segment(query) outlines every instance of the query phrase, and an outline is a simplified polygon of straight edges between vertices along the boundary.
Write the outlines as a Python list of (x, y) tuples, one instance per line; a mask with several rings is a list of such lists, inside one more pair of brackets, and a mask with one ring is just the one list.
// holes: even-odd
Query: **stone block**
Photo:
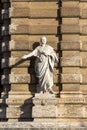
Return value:
[(80, 57), (80, 51), (62, 51), (62, 56), (63, 58), (70, 57)]
[(11, 24), (9, 27), (9, 34), (29, 34), (29, 25), (21, 25)]
[(9, 42), (9, 50), (13, 51), (12, 50), (18, 51), (16, 50), (22, 50), (20, 51), (25, 50), (31, 50), (29, 43), (29, 41), (28, 40), (24, 41), (26, 40), (21, 40), (17, 41), (16, 39), (16, 41), (12, 40)]
[[(6, 99), (6, 103), (9, 104), (10, 107), (15, 106), (16, 105), (17, 107), (21, 107), (22, 104), (25, 104), (25, 105), (30, 105), (30, 106), (32, 105), (32, 95), (31, 95), (28, 92), (27, 95), (25, 95), (25, 98), (24, 95), (25, 93), (23, 94), (23, 92), (20, 94), (20, 92), (19, 92), (19, 98), (17, 94), (18, 94), (18, 92), (16, 93), (15, 91), (13, 94), (11, 91), (8, 99)], [(15, 96), (15, 94), (17, 95)], [(22, 96), (21, 94), (23, 94)], [(13, 97), (14, 95), (15, 97)], [(17, 97), (16, 97), (17, 96)]]
[(28, 75), (23, 74), (25, 75), (18, 74), (16, 75), (10, 74), (12, 75), (3, 75), (2, 78), (2, 84), (6, 84), (17, 83), (30, 83), (30, 75), (26, 74)]
[(77, 7), (62, 7), (61, 10), (61, 16), (64, 17), (79, 17), (80, 15), (80, 9), (77, 5)]
[[(12, 84), (12, 83), (16, 84), (20, 83), (19, 84), (23, 83), (27, 84), (25, 83), (35, 83), (36, 84), (38, 82), (35, 75), (33, 74), (21, 74), (23, 75), (19, 74), (11, 74), (9, 75), (4, 75), (2, 76), (2, 80), (1, 81), (2, 85), (7, 84)], [(59, 80), (58, 76), (60, 75), (56, 74), (54, 76), (54, 83), (58, 83), (58, 78)]]
[(27, 7), (29, 8), (25, 7), (27, 8), (24, 7), (20, 8), (21, 7), (17, 8), (16, 6), (16, 8), (12, 7), (10, 10), (10, 14), (9, 17), (14, 18), (20, 17), (24, 17), (25, 19), (25, 17), (34, 18), (54, 18), (58, 17), (57, 10), (58, 9), (48, 9), (50, 8), (46, 9), (47, 8), (43, 9), (45, 8), (40, 9), (39, 7), (39, 9), (35, 8), (36, 9), (32, 8)]
[[(23, 18), (17, 19), (18, 18), (14, 19), (11, 19), (11, 25), (9, 27), (9, 33), (12, 34), (16, 34), (14, 33), (19, 34), (40, 34), (41, 36), (42, 32), (44, 34), (56, 34), (57, 33), (58, 21), (54, 19), (49, 20), (47, 19), (41, 20), (43, 19), (30, 19), (26, 18), (22, 19)], [(38, 23), (39, 21), (39, 25)]]
[(63, 0), (62, 5), (62, 7), (72, 7), (70, 8), (74, 7), (78, 7), (79, 5), (79, 1), (77, 0), (73, 1), (75, 0), (69, 0), (71, 1), (67, 0)]
[(63, 84), (62, 87), (62, 91), (70, 91), (68, 92), (75, 91), (79, 91), (80, 89), (80, 84)]
[[(9, 50), (16, 50), (14, 51), (21, 50), (33, 50), (34, 48), (35, 47), (39, 45), (40, 44), (39, 41), (40, 43), (40, 38), (43, 36), (39, 35), (41, 36), (31, 36), (27, 37), (27, 35), (22, 36), (24, 35), (18, 35), (17, 37), (15, 34), (13, 38), (13, 35), (11, 39), (12, 39), (8, 44), (7, 42), (7, 46), (9, 46)], [(52, 46), (55, 50), (59, 49), (58, 46), (59, 39), (58, 41), (57, 37), (53, 36), (46, 36), (47, 38), (48, 44)], [(6, 51), (6, 44), (5, 44), (2, 46), (4, 52), (5, 49)], [(24, 38), (25, 36), (26, 38), (27, 39)], [(22, 40), (19, 40), (20, 39)]]
[(87, 84), (81, 84), (80, 86), (80, 90), (84, 93), (86, 93), (87, 91)]
[(34, 118), (56, 118), (57, 116), (57, 110), (56, 106), (51, 105), (45, 106), (41, 105), (43, 106), (39, 105), (34, 107), (33, 108), (33, 113), (32, 113)]
[(26, 119), (32, 118), (31, 108), (30, 104), (28, 105), (21, 105), (21, 107), (10, 107), (12, 108), (8, 107), (7, 110), (7, 118), (11, 118), (9, 119), (14, 118), (12, 119), (17, 118), (15, 119), (20, 118), (18, 119), (23, 118), (28, 118)]
[(70, 25), (67, 24), (65, 25), (61, 25), (61, 33), (64, 34), (79, 34), (80, 32), (80, 27), (77, 23), (77, 25), (72, 25), (68, 24)]
[(20, 75), (22, 74), (16, 74), (18, 75), (11, 74), (10, 77), (9, 82), (12, 83), (30, 83), (31, 82), (36, 83), (37, 82), (35, 76), (34, 75), (32, 76), (28, 75), (30, 74), (26, 74)]
[[(35, 0), (12, 0), (11, 2), (35, 2)], [(10, 2), (8, 0), (2, 0), (3, 4), (5, 2)], [(58, 0), (50, 0), (52, 3), (53, 2)], [(42, 0), (38, 0), (38, 2), (43, 2)], [(45, 2), (48, 1), (49, 1), (49, 0), (44, 0)]]
[(81, 13), (81, 18), (87, 18), (87, 8), (82, 8)]
[(38, 93), (34, 95), (36, 96), (33, 98), (33, 102), (36, 106), (41, 105), (43, 106), (54, 105), (56, 106), (57, 104), (57, 100), (55, 96), (56, 95), (48, 94), (50, 93), (46, 93), (42, 94), (44, 93), (40, 94), (42, 93)]
[(20, 58), (24, 55), (26, 55), (30, 53), (32, 51), (11, 51), (11, 57), (16, 58), (17, 57), (21, 59), (19, 60), (23, 60)]
[(66, 42), (71, 41), (75, 40), (73, 41), (79, 41), (80, 37), (80, 35), (76, 34), (70, 35), (72, 34), (62, 34), (62, 41), (68, 41)]
[(61, 58), (60, 64), (62, 64), (60, 65), (65, 67), (68, 66), (78, 66), (78, 68), (81, 64), (81, 57), (79, 56), (75, 57), (77, 56), (73, 57), (75, 56), (71, 57), (67, 57)]
[(82, 62), (81, 67), (84, 68), (82, 67), (87, 67), (87, 58), (86, 57), (82, 57)]
[[(84, 103), (83, 93), (79, 91), (80, 89), (77, 91), (61, 91), (60, 96), (61, 94), (61, 98), (65, 99), (63, 98), (67, 99), (65, 98), (70, 98), (71, 101), (71, 97), (72, 99), (73, 104), (75, 100), (75, 105), (77, 100), (79, 103), (83, 103), (81, 102), (83, 101)], [(76, 98), (81, 98), (79, 100)], [(68, 103), (70, 103), (69, 101)], [(74, 98), (74, 99), (73, 100), (73, 98)], [(79, 101), (80, 101), (80, 102), (79, 102)]]
[(85, 110), (83, 106), (79, 105), (71, 104), (73, 105), (69, 105), (65, 104), (67, 105), (62, 104), (60, 105), (58, 105), (58, 117), (62, 117), (60, 118), (64, 117), (68, 117), (67, 118), (71, 117), (76, 118), (85, 117)]
[[(10, 27), (13, 26), (12, 24), (9, 28), (9, 33), (10, 35), (15, 34), (45, 34), (43, 35), (50, 34), (48, 35), (53, 34), (58, 34), (58, 29), (56, 28), (59, 28), (55, 25), (38, 25), (40, 26), (36, 25), (29, 25), (31, 26), (27, 25), (18, 25), (16, 28)], [(14, 24), (14, 26), (15, 26), (15, 25)], [(7, 35), (7, 32), (6, 33)]]
[[(15, 100), (17, 101), (19, 99), (21, 101), (21, 100), (24, 101), (25, 104), (28, 101), (29, 102), (30, 101), (30, 103), (33, 95), (31, 94), (31, 92), (28, 91), (25, 91), (23, 92), (23, 91), (11, 91), (9, 92), (9, 96), (8, 96), (9, 97), (8, 100), (5, 101), (10, 105), (11, 108), (12, 104), (15, 104)], [(9, 99), (14, 99), (14, 102), (13, 103), (9, 101), (13, 101), (13, 100), (9, 100)], [(21, 104), (19, 103), (19, 101), (17, 103), (18, 106), (21, 106)]]
[(80, 26), (80, 33), (84, 35), (87, 34), (87, 25), (84, 25)]
[(86, 84), (87, 82), (87, 74), (82, 74), (82, 84)]
[(29, 67), (30, 65), (30, 61), (28, 60), (23, 62), (23, 61), (16, 57), (16, 58), (2, 59), (1, 68), (5, 68), (14, 67)]
[(39, 2), (41, 1), (33, 2), (31, 1), (33, 0), (30, 0), (30, 2), (29, 4), (29, 0), (27, 2), (26, 0), (24, 1), (22, 0), (21, 2), (17, 1), (18, 2), (12, 2), (11, 5), (13, 8), (19, 7), (17, 8), (21, 7), (25, 7), (23, 8), (30, 7), (32, 9), (38, 9), (38, 7), (41, 9), (46, 9), (50, 8), (53, 9), (57, 9), (58, 8), (58, 4), (57, 6), (56, 1), (48, 2), (43, 1)]
[[(16, 8), (12, 7), (9, 9), (9, 17), (12, 18), (23, 17), (21, 18), (25, 17), (23, 18), (28, 17), (29, 17), (30, 11), (30, 10), (27, 6), (26, 8), (24, 7), (14, 7)], [(28, 4), (28, 3), (27, 2), (27, 4)]]
[(68, 67), (63, 67), (62, 69), (62, 73), (65, 74), (74, 74), (72, 73), (77, 74), (81, 74), (81, 71), (79, 67), (70, 67), (66, 66)]
[(33, 102), (35, 106), (33, 108), (32, 114), (34, 118), (34, 119), (43, 118), (43, 119), (46, 118), (56, 118), (57, 114), (57, 106), (56, 105), (57, 101), (55, 96), (47, 93), (43, 94), (35, 94), (37, 95), (33, 98)]
[(20, 92), (28, 92), (29, 91), (30, 93), (34, 92), (32, 93), (36, 92), (37, 86), (36, 88), (36, 84), (11, 84), (11, 90), (15, 92), (19, 91)]
[(74, 51), (78, 50), (78, 52), (81, 48), (81, 44), (80, 41), (76, 41), (74, 40), (72, 41), (61, 41), (60, 46), (62, 51), (63, 50), (67, 50), (68, 51), (69, 50)]
[(75, 84), (73, 83), (78, 84), (82, 82), (82, 75), (80, 74), (61, 74), (61, 83), (68, 83), (66, 84), (70, 83), (73, 84), (71, 83)]
[(55, 18), (59, 17), (58, 14), (58, 10), (56, 9), (51, 9), (47, 8), (49, 9), (43, 9), (45, 8), (41, 9), (40, 8), (38, 9), (30, 9), (30, 18)]
[(62, 24), (70, 24), (68, 25), (75, 24), (73, 25), (78, 24), (79, 24), (79, 18), (78, 17), (72, 18), (74, 17), (67, 18), (63, 17), (65, 18), (62, 18)]
[[(11, 74), (28, 74), (29, 73), (28, 70), (29, 72), (28, 68), (12, 68), (11, 70)], [(32, 68), (31, 67), (31, 69), (32, 69)]]
[(80, 50), (84, 51), (87, 51), (87, 43), (86, 38), (83, 42), (82, 40), (82, 49)]

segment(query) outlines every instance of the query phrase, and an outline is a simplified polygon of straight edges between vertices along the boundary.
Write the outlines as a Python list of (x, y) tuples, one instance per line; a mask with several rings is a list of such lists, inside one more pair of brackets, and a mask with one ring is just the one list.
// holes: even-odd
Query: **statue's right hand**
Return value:
[(27, 59), (27, 55), (25, 55), (21, 58), (23, 59)]

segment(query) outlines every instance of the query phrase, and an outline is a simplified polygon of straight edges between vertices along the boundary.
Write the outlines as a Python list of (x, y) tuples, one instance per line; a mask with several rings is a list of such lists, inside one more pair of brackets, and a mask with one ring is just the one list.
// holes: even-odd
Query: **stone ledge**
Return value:
[(52, 122), (44, 123), (41, 122), (37, 123), (33, 122), (35, 123), (20, 122), (13, 123), (15, 122), (11, 123), (7, 123), (3, 122), (5, 123), (0, 123), (0, 130), (87, 130), (87, 127), (85, 126), (81, 127), (83, 126), (80, 126), (80, 124), (76, 125), (74, 123), (74, 125), (66, 123), (52, 123), (54, 122), (50, 123)]

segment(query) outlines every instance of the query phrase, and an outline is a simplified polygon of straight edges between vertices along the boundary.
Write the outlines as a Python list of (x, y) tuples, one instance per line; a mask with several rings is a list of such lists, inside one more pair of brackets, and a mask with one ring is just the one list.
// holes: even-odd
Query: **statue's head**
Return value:
[(42, 36), (40, 40), (42, 45), (44, 44), (44, 46), (47, 42), (47, 40), (45, 36), (43, 36), (43, 38)]

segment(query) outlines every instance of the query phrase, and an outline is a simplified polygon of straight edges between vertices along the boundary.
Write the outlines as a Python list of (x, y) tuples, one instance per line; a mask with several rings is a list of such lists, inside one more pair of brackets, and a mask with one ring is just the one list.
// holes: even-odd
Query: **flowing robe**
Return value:
[(35, 68), (36, 76), (39, 80), (39, 86), (42, 91), (46, 92), (52, 90), (53, 82), (53, 73), (54, 63), (57, 62), (58, 62), (58, 60), (56, 54), (54, 50), (51, 46), (47, 45), (43, 46), (40, 46), (35, 49), (32, 53), (36, 58), (35, 64)]

